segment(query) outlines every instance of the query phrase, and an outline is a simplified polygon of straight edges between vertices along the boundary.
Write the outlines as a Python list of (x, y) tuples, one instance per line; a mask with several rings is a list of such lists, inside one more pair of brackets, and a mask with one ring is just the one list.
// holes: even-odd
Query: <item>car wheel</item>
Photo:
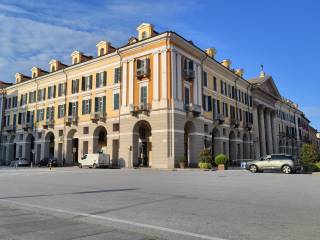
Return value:
[(92, 168), (96, 169), (96, 167), (97, 167), (95, 163), (92, 165)]
[(253, 173), (256, 173), (258, 170), (257, 166), (253, 164), (249, 166), (249, 171)]
[(286, 174), (288, 174), (292, 173), (292, 168), (290, 166), (286, 165), (284, 165), (281, 169), (282, 172)]
[(82, 164), (81, 163), (77, 166), (80, 168), (82, 168)]

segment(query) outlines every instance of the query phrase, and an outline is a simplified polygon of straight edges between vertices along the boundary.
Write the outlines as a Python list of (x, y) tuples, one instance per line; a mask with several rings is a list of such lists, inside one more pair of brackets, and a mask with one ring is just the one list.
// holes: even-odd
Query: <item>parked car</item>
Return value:
[(95, 153), (93, 154), (85, 154), (81, 159), (79, 162), (79, 168), (86, 167), (95, 168), (102, 167), (106, 167), (110, 166), (110, 156), (109, 154), (99, 153)]
[(52, 168), (53, 167), (57, 167), (58, 163), (57, 165), (57, 159), (55, 158), (44, 158), (40, 160), (38, 164), (39, 168), (40, 167), (44, 166), (49, 167), (51, 163)]
[(19, 157), (14, 160), (16, 161), (12, 161), (10, 165), (11, 166), (17, 167), (22, 166), (27, 166), (31, 163), (25, 158)]
[(292, 156), (284, 154), (273, 154), (260, 158), (262, 159), (246, 163), (246, 168), (253, 173), (259, 172), (263, 172), (265, 170), (281, 170), (283, 173), (288, 174), (294, 173), (301, 170), (301, 165), (300, 167), (299, 161), (293, 159)]

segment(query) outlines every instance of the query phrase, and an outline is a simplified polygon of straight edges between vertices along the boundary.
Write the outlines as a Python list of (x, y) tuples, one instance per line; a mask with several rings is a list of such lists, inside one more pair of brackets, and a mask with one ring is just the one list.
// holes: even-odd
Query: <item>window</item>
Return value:
[(106, 86), (106, 79), (107, 75), (105, 70), (104, 72), (96, 73), (96, 88), (97, 88), (101, 87)]
[(96, 97), (95, 100), (95, 112), (98, 113), (105, 113), (106, 111), (106, 96), (102, 96), (104, 97)]
[(32, 91), (34, 92), (29, 92), (29, 103), (34, 103), (36, 100), (36, 91)]
[(224, 91), (224, 83), (221, 79), (220, 81), (220, 86), (221, 94), (222, 94), (226, 93)]
[(79, 92), (79, 79), (74, 79), (76, 80), (72, 80), (72, 82), (71, 93), (74, 94)]
[(87, 91), (92, 89), (92, 75), (88, 76), (82, 77), (82, 91)]
[(114, 71), (114, 84), (116, 84), (120, 82), (121, 78), (121, 68), (119, 67), (117, 68), (115, 68)]
[(58, 86), (58, 97), (63, 96), (66, 94), (66, 83), (60, 83)]
[(73, 60), (73, 64), (77, 64), (78, 62), (78, 58), (74, 58)]
[(55, 98), (56, 92), (56, 86), (49, 86), (48, 89), (48, 99), (52, 99)]
[(78, 102), (69, 102), (68, 115), (69, 116), (78, 116)]
[(62, 105), (58, 105), (58, 118), (63, 118), (65, 115), (65, 106), (67, 105), (63, 104)]
[(83, 130), (83, 134), (89, 134), (89, 127), (84, 127)]
[(235, 107), (230, 105), (230, 115), (231, 119), (235, 119)]
[(53, 106), (51, 107), (47, 107), (46, 116), (46, 120), (53, 120), (54, 118), (54, 107)]
[(212, 110), (214, 114), (214, 116), (218, 116), (216, 115), (220, 114), (220, 101), (215, 99), (213, 99)]
[(204, 71), (203, 74), (203, 87), (208, 87), (207, 73), (207, 72)]
[(38, 93), (37, 100), (40, 101), (44, 101), (46, 98), (46, 89), (40, 89), (39, 91), (38, 89)]
[(148, 104), (147, 103), (147, 90), (148, 90), (147, 86), (141, 86), (140, 89), (140, 105)]
[(37, 122), (45, 120), (44, 119), (44, 109), (38, 109), (37, 112)]
[(56, 70), (55, 66), (52, 66), (51, 68), (51, 72), (57, 71)]
[(147, 59), (137, 59), (137, 77), (140, 78), (146, 77), (148, 76), (150, 71), (149, 72), (150, 68), (150, 61), (147, 57)]
[(223, 102), (223, 110), (222, 108), (223, 112), (223, 115), (227, 117), (228, 117), (229, 113), (228, 115), (228, 104)]
[(114, 93), (113, 98), (113, 106), (114, 110), (118, 110), (119, 108), (119, 93)]
[(231, 92), (231, 87), (228, 83), (228, 96), (231, 98), (232, 97)]
[(113, 126), (113, 130), (114, 132), (119, 131), (120, 127), (119, 123), (114, 123)]
[(184, 103), (185, 105), (189, 105), (190, 103), (190, 88), (189, 87), (185, 87), (184, 96)]
[(209, 96), (203, 95), (203, 109), (206, 111), (212, 111), (212, 100), (211, 96)]
[(9, 126), (10, 124), (10, 115), (7, 115), (6, 118), (6, 126)]
[(19, 97), (15, 96), (13, 97), (12, 98), (12, 108), (16, 108), (18, 105), (18, 98)]
[(23, 106), (27, 104), (27, 96), (29, 95), (25, 94), (22, 94), (20, 97), (20, 106)]
[(204, 124), (204, 132), (207, 133), (209, 132), (209, 126), (206, 124)]
[(249, 106), (252, 107), (253, 106), (252, 97), (251, 95), (249, 98)]
[(105, 54), (104, 48), (100, 48), (100, 52), (99, 56), (101, 56)]
[(216, 77), (213, 77), (213, 90), (216, 91), (217, 91), (217, 81)]
[(90, 114), (91, 112), (91, 99), (86, 99), (88, 100), (83, 100), (82, 103), (82, 115)]
[(147, 32), (145, 31), (143, 31), (141, 35), (141, 38), (142, 40), (147, 38)]

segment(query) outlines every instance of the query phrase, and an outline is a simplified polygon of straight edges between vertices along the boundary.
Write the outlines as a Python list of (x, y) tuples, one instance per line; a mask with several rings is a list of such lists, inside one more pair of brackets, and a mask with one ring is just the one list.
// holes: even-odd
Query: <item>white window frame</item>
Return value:
[(146, 87), (147, 94), (146, 98), (147, 100), (146, 104), (148, 103), (148, 99), (149, 95), (148, 91), (149, 89), (148, 84), (149, 86), (148, 81), (142, 81), (144, 82), (140, 82), (139, 85), (139, 105), (140, 105), (142, 104), (141, 99), (141, 89), (142, 87)]

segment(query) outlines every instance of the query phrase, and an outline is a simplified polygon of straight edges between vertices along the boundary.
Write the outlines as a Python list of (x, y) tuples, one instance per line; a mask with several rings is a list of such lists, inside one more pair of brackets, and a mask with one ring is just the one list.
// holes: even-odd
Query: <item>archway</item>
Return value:
[(103, 126), (99, 126), (94, 130), (93, 137), (94, 137), (93, 142), (93, 153), (98, 153), (100, 152), (107, 153), (107, 131), (105, 127)]
[(9, 145), (8, 157), (8, 161), (6, 161), (10, 164), (11, 161), (15, 161), (16, 159), (16, 147), (15, 136), (11, 136), (10, 138)]
[(137, 166), (148, 167), (152, 165), (152, 130), (150, 125), (147, 121), (143, 120), (137, 122), (134, 127), (133, 130), (133, 142), (132, 151), (133, 149), (132, 156), (133, 157), (132, 162), (133, 166)]
[(29, 133), (31, 134), (28, 134), (26, 138), (25, 151), (25, 159), (26, 157), (28, 161), (34, 163), (35, 159), (34, 161), (35, 151), (35, 146), (34, 142), (35, 138), (34, 138), (33, 134)]
[(220, 134), (218, 129), (216, 128), (214, 128), (212, 132), (212, 152), (211, 150), (212, 154), (212, 159), (216, 158), (214, 157), (217, 156), (220, 152), (221, 154), (220, 139), (219, 141)]
[(243, 160), (248, 160), (249, 158), (249, 147), (247, 134), (244, 134), (243, 137)]
[(229, 162), (230, 166), (235, 166), (237, 158), (237, 148), (236, 143), (235, 139), (236, 141), (236, 136), (234, 132), (235, 131), (231, 131), (229, 134)]
[(45, 137), (45, 147), (44, 145), (45, 150), (44, 157), (47, 158), (52, 159), (54, 158), (55, 142), (55, 137), (53, 133), (52, 132), (48, 132)]
[(192, 158), (191, 160), (192, 153), (192, 149), (190, 143), (191, 134), (194, 133), (195, 129), (194, 123), (191, 122), (191, 121), (187, 121), (184, 127), (184, 156), (188, 163), (188, 167), (190, 165)]
[(68, 133), (67, 135), (67, 139), (66, 158), (66, 164), (78, 165), (79, 149), (79, 140), (77, 131), (75, 129), (71, 129)]

